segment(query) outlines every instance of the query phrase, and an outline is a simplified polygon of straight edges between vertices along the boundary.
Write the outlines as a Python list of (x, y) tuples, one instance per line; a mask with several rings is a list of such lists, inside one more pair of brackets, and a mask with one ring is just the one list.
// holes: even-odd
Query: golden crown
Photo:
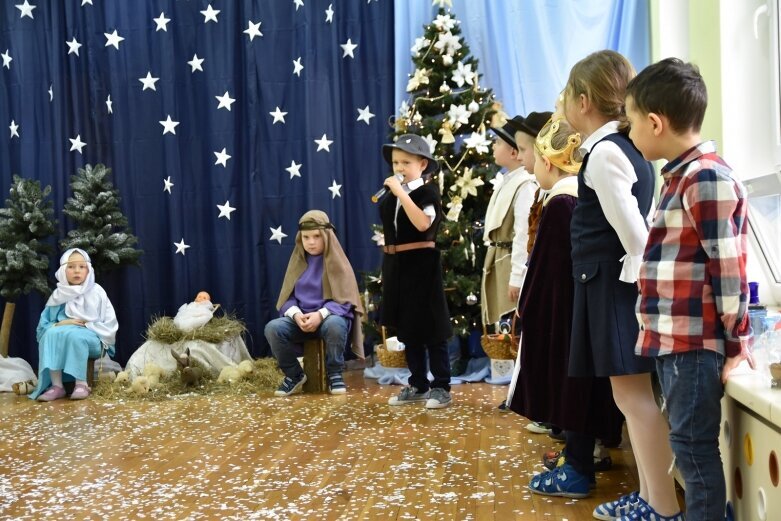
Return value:
[(582, 162), (578, 157), (581, 138), (579, 133), (573, 132), (568, 136), (566, 145), (561, 149), (556, 149), (552, 144), (552, 140), (558, 133), (562, 119), (552, 120), (552, 119), (547, 122), (538, 135), (535, 141), (535, 148), (541, 156), (548, 158), (554, 166), (568, 173), (578, 173)]

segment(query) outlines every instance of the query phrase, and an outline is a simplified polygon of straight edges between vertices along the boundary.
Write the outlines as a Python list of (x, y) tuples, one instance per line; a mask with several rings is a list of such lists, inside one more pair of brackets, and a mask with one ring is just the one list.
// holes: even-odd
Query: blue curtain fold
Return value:
[[(79, 0), (34, 2), (33, 18), (23, 17), (13, 1), (0, 4), (0, 47), (14, 58), (9, 68), (0, 68), (0, 119), (7, 132), (11, 119), (20, 125), (19, 138), (0, 137), (0, 186), (7, 190), (13, 173), (52, 185), (61, 238), (72, 225), (59, 212), (70, 194), (69, 177), (85, 164), (103, 163), (113, 169), (113, 180), (122, 198), (121, 205), (142, 248), (141, 267), (127, 267), (99, 276), (117, 311), (120, 326), (116, 357), (122, 364), (143, 341), (142, 335), (154, 315), (173, 315), (181, 304), (191, 301), (199, 290), (209, 290), (214, 300), (246, 322), (254, 355), (266, 354), (263, 326), (276, 315), (275, 304), (294, 241), (298, 217), (314, 207), (328, 212), (356, 271), (376, 269), (380, 256), (367, 223), (379, 220), (369, 198), (388, 172), (379, 152), (390, 131), (386, 116), (393, 112), (393, 3), (308, 0), (298, 7), (292, 2), (214, 0), (83, 3)], [(38, 363), (34, 329), (45, 301), (38, 294), (18, 299), (10, 354)], [(174, 134), (164, 134), (160, 122), (168, 117), (179, 122)], [(124, 39), (116, 50), (103, 35), (115, 31)], [(82, 153), (70, 150), (70, 140), (78, 135), (86, 144)], [(74, 38), (82, 44), (78, 56), (68, 53), (66, 42)], [(245, 34), (249, 22), (260, 23), (261, 37)], [(226, 91), (234, 100), (229, 111), (217, 105)], [(142, 90), (147, 72), (158, 79), (154, 89)], [(358, 46), (349, 58), (340, 47), (349, 39)], [(163, 32), (154, 21), (162, 12), (171, 20)], [(217, 22), (206, 22), (202, 10), (218, 9)], [(280, 243), (271, 240), (271, 227), (288, 234)], [(236, 208), (228, 219), (219, 215), (218, 204)], [(374, 116), (367, 123), (356, 118), (367, 105)], [(326, 152), (314, 142), (325, 134), (332, 142)], [(231, 157), (224, 166), (214, 164), (223, 148)], [(200, 72), (187, 63), (196, 55), (204, 60)], [(300, 176), (293, 177), (285, 168), (301, 163)], [(183, 239), (189, 247), (182, 256), (173, 245)], [(287, 114), (283, 123), (272, 118), (276, 107)], [(293, 61), (300, 58), (304, 68), (295, 76)], [(168, 176), (173, 184), (170, 194), (162, 189)], [(332, 23), (325, 20), (330, 4), (334, 13)], [(328, 189), (335, 184), (341, 186), (336, 195)], [(105, 102), (110, 94), (113, 114)]]

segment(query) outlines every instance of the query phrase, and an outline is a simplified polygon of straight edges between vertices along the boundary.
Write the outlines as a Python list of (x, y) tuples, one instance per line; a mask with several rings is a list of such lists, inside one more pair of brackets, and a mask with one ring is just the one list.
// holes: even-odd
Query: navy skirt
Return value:
[(654, 371), (654, 360), (634, 355), (639, 328), (635, 312), (636, 303), (639, 296), (637, 285), (619, 281), (622, 263), (614, 260), (573, 265), (574, 289), (574, 298), (569, 367), (569, 377), (605, 377), (646, 373)]

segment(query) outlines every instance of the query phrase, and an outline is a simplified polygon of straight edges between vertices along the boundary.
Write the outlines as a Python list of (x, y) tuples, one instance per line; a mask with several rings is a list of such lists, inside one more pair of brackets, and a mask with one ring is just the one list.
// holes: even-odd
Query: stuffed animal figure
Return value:
[(180, 355), (173, 351), (171, 351), (171, 355), (176, 361), (181, 376), (181, 380), (185, 385), (190, 386), (198, 385), (203, 377), (203, 371), (202, 367), (192, 366), (191, 363), (190, 351), (188, 347), (185, 352)]

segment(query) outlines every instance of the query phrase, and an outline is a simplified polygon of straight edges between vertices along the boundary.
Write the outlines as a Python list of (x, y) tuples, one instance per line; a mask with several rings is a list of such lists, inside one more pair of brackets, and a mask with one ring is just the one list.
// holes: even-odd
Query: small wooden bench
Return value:
[(94, 367), (96, 359), (92, 358), (88, 358), (87, 369), (86, 380), (88, 385), (91, 389), (94, 388)]
[(325, 347), (324, 342), (320, 339), (309, 340), (304, 343), (303, 364), (303, 369), (307, 379), (303, 387), (303, 392), (312, 393), (326, 392), (328, 390), (326, 378), (327, 380), (325, 353)]

